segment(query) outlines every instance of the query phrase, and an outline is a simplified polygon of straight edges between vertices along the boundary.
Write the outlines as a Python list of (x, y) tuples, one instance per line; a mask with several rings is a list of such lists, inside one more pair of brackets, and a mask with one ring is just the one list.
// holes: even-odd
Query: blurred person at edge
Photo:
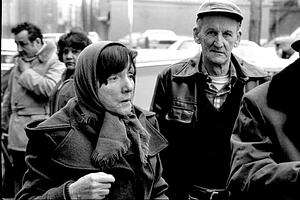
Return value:
[[(300, 57), (298, 59), (273, 76), (270, 81), (256, 88), (244, 95), (242, 102), (242, 106), (239, 114), (231, 137), (232, 157), (231, 171), (228, 183), (228, 187), (232, 192), (232, 200), (248, 200), (252, 199), (259, 200), (271, 199), (282, 200), (300, 200), (300, 145), (299, 122), (299, 116), (300, 110), (297, 104), (297, 92), (299, 89)], [(300, 39), (291, 44), (293, 49), (300, 54)]]
[(92, 43), (88, 37), (86, 33), (77, 31), (71, 31), (66, 33), (60, 37), (57, 43), (58, 54), (59, 60), (63, 62), (67, 67), (63, 74), (61, 79), (52, 91), (49, 98), (50, 114), (51, 115), (53, 114), (65, 105), (69, 99), (75, 96), (75, 92), (74, 89), (73, 84), (68, 84), (68, 87), (62, 90), (63, 86), (73, 78), (73, 76), (77, 59), (80, 53), (84, 48)]
[(34, 199), (95, 199), (122, 200), (126, 199), (135, 200), (159, 200), (168, 199), (164, 194), (168, 186), (161, 176), (162, 168), (159, 153), (167, 146), (167, 142), (159, 132), (155, 114), (138, 108), (132, 104), (135, 90), (135, 79), (136, 71), (135, 62), (136, 52), (129, 49), (120, 43), (105, 41), (89, 45), (79, 55), (74, 76), (75, 97), (71, 98), (65, 106), (46, 120), (34, 121), (27, 126), (26, 131), (29, 138), (26, 154), (26, 162), (29, 168), (24, 177), (24, 186), (17, 195), (17, 200)]
[(17, 45), (18, 55), (16, 59), (15, 66), (12, 70), (8, 81), (8, 85), (3, 98), (1, 113), (1, 128), (8, 131), (8, 148), (13, 159), (14, 166), (13, 170), (15, 186), (15, 194), (22, 187), (22, 178), (26, 170), (25, 157), (25, 151), (28, 140), (24, 129), (27, 123), (34, 119), (47, 118), (49, 113), (49, 109), (48, 105), (49, 95), (51, 91), (60, 79), (65, 67), (63, 63), (59, 61), (56, 52), (56, 44), (51, 42), (45, 43), (40, 28), (29, 22), (24, 22), (18, 24), (10, 30), (15, 36), (15, 41)]
[(229, 174), (230, 164), (230, 137), (235, 120), (238, 114), (241, 98), (244, 93), (267, 80), (267, 75), (259, 69), (237, 58), (231, 53), (234, 46), (239, 44), (241, 37), (241, 25), (243, 17), (239, 7), (230, 1), (224, 0), (220, 1), (210, 0), (202, 3), (198, 11), (196, 23), (193, 32), (195, 42), (202, 45), (202, 53), (191, 59), (184, 60), (167, 68), (158, 75), (156, 86), (150, 109), (156, 113), (161, 131), (170, 144), (161, 155), (164, 171), (163, 175), (169, 185), (169, 190), (167, 194), (169, 198), (178, 200), (197, 199), (205, 200), (212, 199), (229, 199), (230, 193), (226, 188), (226, 182)]

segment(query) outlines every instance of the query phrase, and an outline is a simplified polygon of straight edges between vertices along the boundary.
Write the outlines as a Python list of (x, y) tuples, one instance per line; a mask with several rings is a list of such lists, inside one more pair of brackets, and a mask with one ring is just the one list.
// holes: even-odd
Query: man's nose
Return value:
[(23, 50), (24, 49), (20, 46), (22, 45), (17, 45), (17, 50), (18, 52), (22, 52)]
[(214, 44), (215, 46), (221, 48), (222, 47), (224, 43), (224, 39), (222, 35), (220, 34), (218, 34), (215, 39)]

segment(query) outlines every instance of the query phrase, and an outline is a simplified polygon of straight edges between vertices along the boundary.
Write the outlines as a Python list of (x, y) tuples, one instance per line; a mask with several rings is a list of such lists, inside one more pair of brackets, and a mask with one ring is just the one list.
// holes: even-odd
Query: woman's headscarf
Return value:
[[(122, 154), (126, 153), (131, 145), (137, 145), (141, 161), (145, 162), (148, 152), (148, 145), (150, 137), (149, 133), (144, 129), (134, 113), (125, 117), (121, 117), (107, 111), (105, 109), (101, 103), (98, 96), (98, 89), (97, 66), (98, 58), (101, 52), (107, 47), (113, 45), (118, 45), (127, 48), (126, 46), (116, 42), (103, 41), (101, 42), (92, 44), (85, 48), (80, 54), (77, 61), (74, 78), (75, 91), (79, 104), (87, 109), (91, 114), (91, 116), (95, 115), (99, 117), (104, 116), (103, 123), (98, 138), (97, 144), (92, 155), (92, 160), (95, 165), (102, 167), (108, 167), (112, 165), (116, 159), (118, 159)], [(131, 136), (132, 140), (129, 140), (127, 134)]]

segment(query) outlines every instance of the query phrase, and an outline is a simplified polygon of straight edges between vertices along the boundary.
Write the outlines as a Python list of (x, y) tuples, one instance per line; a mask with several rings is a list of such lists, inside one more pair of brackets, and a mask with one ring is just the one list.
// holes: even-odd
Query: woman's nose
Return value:
[(67, 58), (72, 58), (73, 56), (73, 54), (70, 50), (66, 55)]
[(134, 87), (134, 83), (133, 79), (132, 79), (128, 77), (127, 76), (124, 80), (124, 85), (123, 89), (124, 87), (124, 92), (129, 92), (133, 91)]

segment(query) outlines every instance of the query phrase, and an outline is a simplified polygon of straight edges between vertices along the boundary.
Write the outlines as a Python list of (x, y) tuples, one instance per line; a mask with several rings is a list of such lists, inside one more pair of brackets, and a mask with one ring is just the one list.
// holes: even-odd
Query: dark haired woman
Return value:
[(71, 31), (64, 34), (59, 38), (57, 45), (57, 53), (60, 61), (66, 65), (66, 69), (62, 75), (61, 79), (56, 85), (51, 92), (49, 99), (50, 115), (54, 114), (57, 111), (65, 105), (69, 99), (75, 96), (74, 86), (63, 88), (65, 84), (67, 84), (73, 77), (77, 60), (79, 55), (83, 49), (92, 43), (88, 37), (86, 33), (77, 31)]

